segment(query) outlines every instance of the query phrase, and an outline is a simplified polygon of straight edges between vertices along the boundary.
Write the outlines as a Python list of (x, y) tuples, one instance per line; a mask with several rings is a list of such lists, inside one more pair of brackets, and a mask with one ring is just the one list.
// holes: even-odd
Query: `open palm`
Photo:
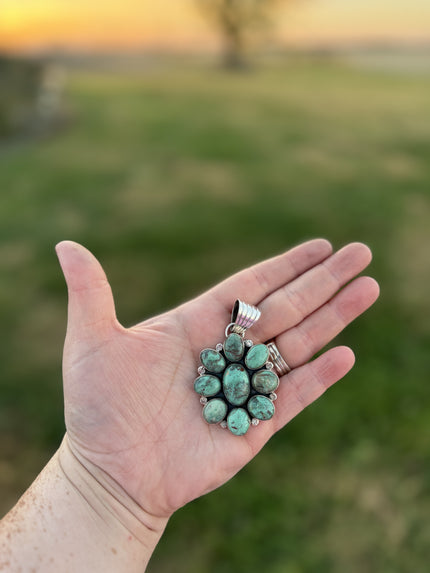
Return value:
[[(371, 255), (367, 247), (358, 243), (350, 244), (334, 254), (328, 241), (318, 239), (303, 244), (279, 256), (242, 271), (195, 299), (173, 310), (127, 329), (117, 322), (111, 289), (101, 266), (88, 251), (78, 244), (67, 241), (58, 244), (57, 250), (69, 289), (69, 317), (63, 364), (66, 426), (71, 449), (83, 462), (96, 465), (122, 486), (139, 505), (152, 515), (167, 517), (189, 501), (221, 485), (243, 467), (262, 447), (272, 435), (349, 371), (354, 362), (354, 355), (348, 347), (332, 348), (314, 360), (308, 361), (350, 322), (370, 306), (378, 296), (378, 284), (369, 277), (355, 277), (370, 263)], [(241, 437), (203, 421), (198, 397), (193, 389), (200, 350), (222, 342), (233, 304), (237, 298), (258, 307), (263, 314), (248, 335), (255, 342), (264, 342), (273, 338), (292, 371), (281, 379), (275, 416)]]

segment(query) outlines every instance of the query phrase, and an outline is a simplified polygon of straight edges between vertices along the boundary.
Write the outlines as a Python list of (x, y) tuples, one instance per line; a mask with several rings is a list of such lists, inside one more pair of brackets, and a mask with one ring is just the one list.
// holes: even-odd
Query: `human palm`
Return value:
[[(378, 284), (369, 277), (354, 278), (370, 263), (370, 251), (363, 244), (351, 244), (334, 254), (326, 241), (314, 240), (237, 274), (195, 299), (171, 311), (129, 328), (122, 327), (116, 319), (112, 293), (101, 266), (86, 249), (69, 241), (58, 244), (57, 250), (69, 289), (69, 317), (63, 364), (66, 425), (70, 446), (81, 461), (96, 465), (121, 485), (136, 502), (153, 516), (168, 516), (189, 501), (221, 485), (237, 472), (256, 454), (272, 435), (346, 373), (354, 363), (353, 351), (345, 347), (333, 348), (309, 363), (311, 358), (351, 321), (369, 307), (378, 297)], [(200, 350), (222, 341), (234, 301), (238, 298), (259, 307), (263, 314), (248, 334), (256, 343), (275, 338), (277, 346), (293, 370), (281, 379), (275, 416), (241, 437), (203, 421), (199, 401), (193, 387)]]

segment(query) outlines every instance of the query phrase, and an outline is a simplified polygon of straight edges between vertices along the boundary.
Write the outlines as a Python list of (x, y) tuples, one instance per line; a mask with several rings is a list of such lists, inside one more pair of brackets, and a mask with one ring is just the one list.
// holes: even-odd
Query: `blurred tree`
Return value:
[(4, 137), (10, 137), (27, 129), (33, 120), (36, 107), (36, 103), (41, 81), (43, 74), (43, 65), (39, 62), (35, 60), (8, 56), (0, 54), (0, 139)]
[(267, 23), (267, 18), (270, 11), (275, 5), (280, 3), (281, 0), (198, 0), (200, 6), (217, 28), (223, 42), (224, 48), (224, 62), (227, 67), (234, 68), (241, 68), (245, 66), (246, 62), (245, 53), (246, 45), (249, 35), (259, 27)]

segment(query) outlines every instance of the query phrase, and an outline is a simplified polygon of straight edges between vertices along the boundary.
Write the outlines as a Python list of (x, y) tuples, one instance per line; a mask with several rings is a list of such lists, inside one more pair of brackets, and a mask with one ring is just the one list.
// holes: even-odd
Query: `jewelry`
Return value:
[(270, 358), (274, 365), (274, 368), (280, 377), (286, 374), (291, 371), (291, 368), (286, 362), (280, 353), (275, 343), (273, 341), (266, 343), (269, 350), (269, 354)]
[(269, 347), (265, 344), (255, 344), (249, 339), (245, 339), (245, 333), (261, 316), (259, 309), (236, 299), (232, 312), (231, 322), (226, 326), (224, 343), (218, 343), (214, 349), (206, 348), (200, 354), (201, 365), (198, 369), (199, 377), (194, 380), (194, 389), (200, 396), (200, 402), (203, 406), (203, 419), (210, 424), (219, 424), (223, 428), (228, 428), (233, 435), (242, 436), (247, 432), (251, 425), (257, 426), (260, 421), (272, 419), (275, 411), (274, 402), (277, 398), (275, 391), (279, 385), (279, 378), (273, 370), (274, 365), (269, 359)]

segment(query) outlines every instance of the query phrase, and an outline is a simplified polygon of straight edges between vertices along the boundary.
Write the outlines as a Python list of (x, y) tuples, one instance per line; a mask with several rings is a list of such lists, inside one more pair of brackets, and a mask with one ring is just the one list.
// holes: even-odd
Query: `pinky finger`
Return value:
[(318, 398), (331, 386), (346, 375), (353, 366), (355, 361), (354, 353), (349, 347), (341, 346), (329, 350), (314, 360), (292, 371), (281, 379), (281, 385), (278, 391), (278, 399), (276, 403), (275, 430), (276, 432)]

